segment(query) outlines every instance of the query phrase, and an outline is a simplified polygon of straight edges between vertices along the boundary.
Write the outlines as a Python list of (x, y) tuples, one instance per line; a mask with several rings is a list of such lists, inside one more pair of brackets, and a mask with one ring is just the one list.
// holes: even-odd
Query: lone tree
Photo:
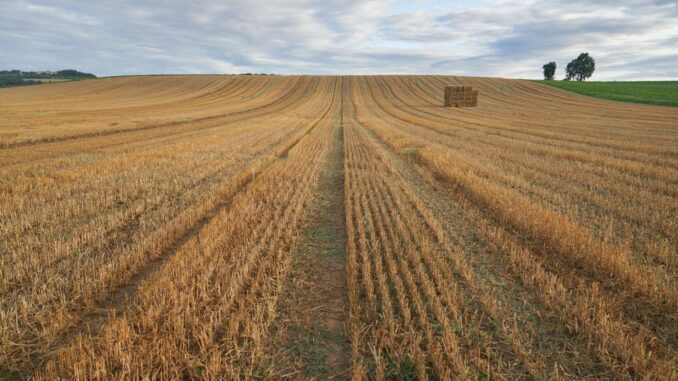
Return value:
[(591, 77), (595, 69), (595, 60), (587, 53), (581, 53), (577, 58), (573, 60), (569, 63), (566, 68), (566, 75), (565, 80), (570, 80), (575, 79), (578, 81), (583, 81)]
[(554, 78), (555, 73), (556, 69), (556, 62), (550, 62), (544, 65), (543, 64), (543, 69), (544, 79), (547, 80), (553, 80)]

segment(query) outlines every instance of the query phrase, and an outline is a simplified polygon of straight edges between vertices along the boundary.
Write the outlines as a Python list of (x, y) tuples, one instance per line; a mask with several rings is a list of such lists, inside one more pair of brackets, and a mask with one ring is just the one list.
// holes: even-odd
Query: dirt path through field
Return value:
[(346, 236), (344, 202), (344, 173), (343, 118), (340, 113), (333, 121), (333, 144), (326, 163), (320, 174), (318, 192), (312, 208), (311, 217), (301, 239), (291, 275), (279, 308), (279, 318), (272, 331), (272, 364), (263, 365), (269, 375), (277, 378), (308, 379), (349, 379), (350, 345), (347, 332), (348, 301), (345, 270)]
[(317, 202), (318, 220), (306, 233), (307, 242), (304, 248), (309, 252), (313, 271), (309, 275), (310, 286), (313, 291), (308, 293), (309, 301), (313, 301), (317, 306), (317, 319), (315, 323), (321, 334), (326, 352), (322, 363), (308, 364), (319, 369), (327, 369), (326, 376), (340, 376), (349, 367), (350, 347), (345, 326), (348, 304), (345, 270), (345, 256), (346, 238), (344, 204), (343, 147), (343, 129), (340, 125), (335, 132), (333, 148), (321, 180)]

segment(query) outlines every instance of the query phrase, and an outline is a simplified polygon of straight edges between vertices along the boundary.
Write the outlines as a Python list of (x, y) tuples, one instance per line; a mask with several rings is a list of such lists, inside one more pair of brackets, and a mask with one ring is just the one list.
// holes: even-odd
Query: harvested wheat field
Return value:
[[(421, 76), (152, 76), (110, 78), (0, 90), (0, 379), (66, 380), (219, 379), (678, 379), (678, 108), (622, 103), (585, 97), (528, 81), (465, 77)], [(443, 88), (452, 85), (471, 86), (480, 93), (477, 108), (443, 108)]]

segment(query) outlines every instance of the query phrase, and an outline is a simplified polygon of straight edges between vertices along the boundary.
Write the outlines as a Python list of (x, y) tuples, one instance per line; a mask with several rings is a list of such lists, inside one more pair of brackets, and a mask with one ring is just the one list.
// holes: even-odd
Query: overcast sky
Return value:
[(164, 73), (231, 73), (260, 72), (286, 74), (324, 74), (417, 73), (539, 78), (543, 64), (553, 59), (558, 65), (557, 78), (563, 78), (566, 63), (582, 52), (588, 52), (596, 59), (597, 69), (592, 79), (678, 79), (678, 0), (565, 0), (543, 1), (520, 0), (454, 1), (431, 0), (409, 1), (364, 0), (41, 0), (0, 0), (0, 69), (40, 70), (72, 68), (101, 75)]

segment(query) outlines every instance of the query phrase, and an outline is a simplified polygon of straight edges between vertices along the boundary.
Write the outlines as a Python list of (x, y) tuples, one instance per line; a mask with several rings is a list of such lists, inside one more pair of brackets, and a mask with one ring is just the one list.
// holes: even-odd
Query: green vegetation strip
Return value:
[(22, 86), (75, 80), (91, 79), (98, 78), (93, 74), (80, 72), (76, 70), (71, 69), (56, 71), (57, 72), (49, 71), (36, 72), (28, 71), (23, 71), (14, 69), (16, 70), (0, 70), (0, 87)]
[(559, 81), (554, 80), (550, 81), (540, 80), (535, 82), (545, 84), (581, 94), (595, 97), (619, 101), (678, 107), (678, 81), (651, 81), (617, 82), (593, 82)]

